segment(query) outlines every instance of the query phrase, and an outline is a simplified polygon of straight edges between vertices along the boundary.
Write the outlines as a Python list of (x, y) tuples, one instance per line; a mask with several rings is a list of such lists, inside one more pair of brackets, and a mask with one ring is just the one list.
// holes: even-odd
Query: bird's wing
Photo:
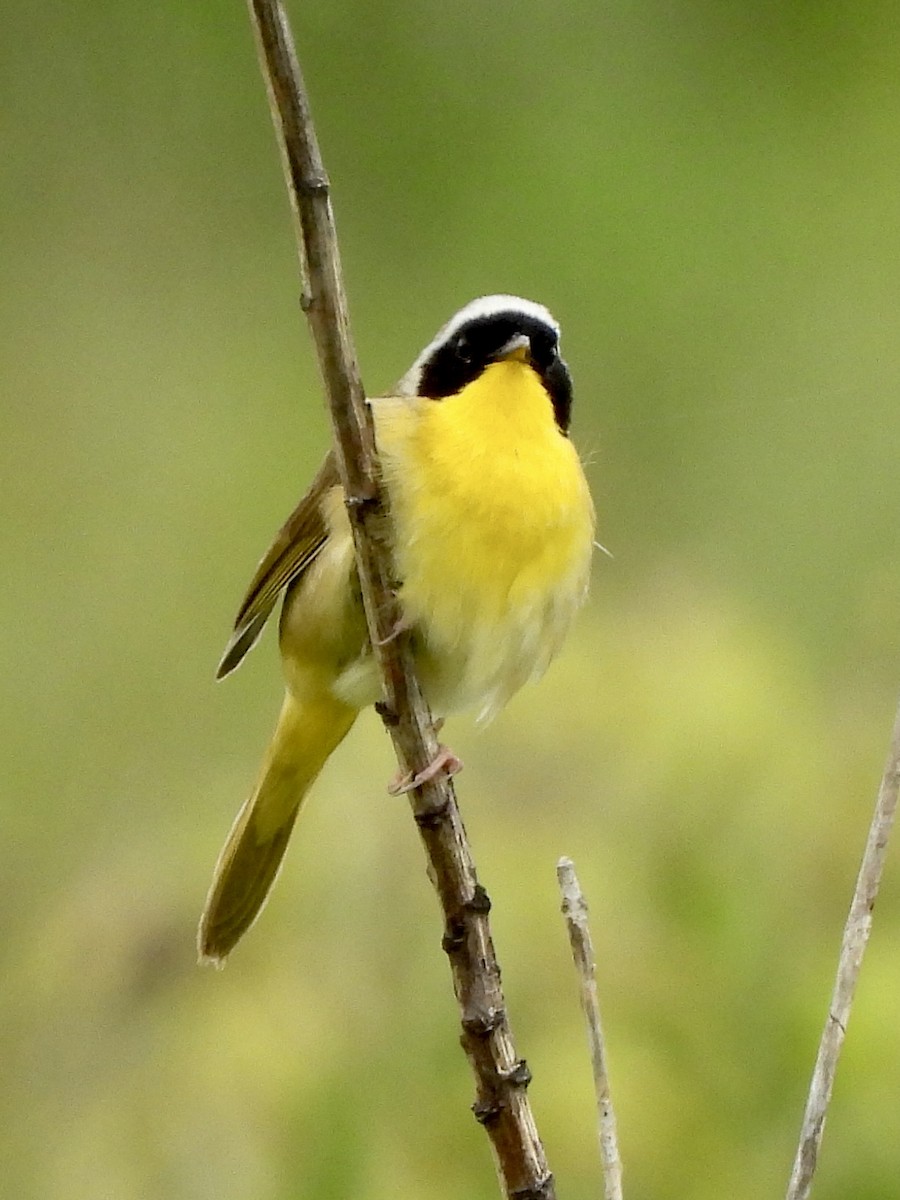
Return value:
[(304, 496), (278, 533), (272, 545), (260, 563), (238, 612), (233, 632), (217, 669), (216, 678), (222, 679), (237, 667), (257, 640), (281, 592), (311, 564), (326, 541), (327, 531), (321, 508), (321, 501), (328, 491), (340, 483), (333, 452), (329, 452), (321, 468)]

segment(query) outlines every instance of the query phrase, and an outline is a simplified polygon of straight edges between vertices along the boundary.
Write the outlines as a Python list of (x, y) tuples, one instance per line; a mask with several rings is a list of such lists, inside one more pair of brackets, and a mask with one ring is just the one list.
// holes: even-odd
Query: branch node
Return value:
[(472, 1112), (479, 1124), (486, 1127), (495, 1123), (499, 1118), (503, 1110), (503, 1105), (495, 1098), (488, 1100), (479, 1099), (472, 1106)]
[(328, 196), (330, 189), (330, 182), (325, 174), (303, 174), (297, 173), (294, 177), (294, 185), (299, 195), (307, 197)]
[(527, 1088), (533, 1077), (525, 1059), (522, 1059), (514, 1064), (512, 1068), (500, 1072), (500, 1076), (503, 1081), (515, 1087)]
[(387, 728), (395, 728), (400, 722), (400, 717), (385, 701), (379, 700), (374, 705), (375, 710)]
[(366, 513), (372, 512), (380, 509), (380, 499), (373, 486), (371, 490), (359, 490), (347, 494), (345, 498), (345, 506), (352, 515), (357, 518)]
[(552, 1174), (548, 1174), (536, 1187), (529, 1186), (510, 1191), (510, 1200), (552, 1200), (554, 1193), (554, 1180)]
[(465, 1033), (471, 1037), (480, 1040), (488, 1037), (505, 1022), (506, 1017), (505, 1010), (501, 1007), (487, 1007), (487, 1008), (474, 1011), (470, 1010), (463, 1014), (462, 1025)]
[(480, 916), (487, 916), (490, 912), (492, 907), (490, 898), (487, 892), (483, 886), (479, 884), (475, 884), (472, 896), (466, 903), (464, 907), (467, 912)]
[(466, 941), (466, 925), (464, 921), (458, 918), (452, 918), (448, 921), (446, 930), (442, 938), (442, 948), (446, 954), (452, 955), (464, 948)]
[(438, 805), (414, 812), (414, 820), (420, 829), (432, 831), (438, 829), (450, 812), (450, 802), (445, 800)]

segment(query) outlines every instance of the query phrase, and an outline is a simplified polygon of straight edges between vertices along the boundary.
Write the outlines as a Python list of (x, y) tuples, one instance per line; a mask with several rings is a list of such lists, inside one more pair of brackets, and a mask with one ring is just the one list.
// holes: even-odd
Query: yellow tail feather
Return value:
[(300, 805), (328, 757), (347, 734), (358, 713), (326, 694), (300, 703), (287, 693), (276, 730), (265, 757), (257, 786), (240, 810), (219, 857), (197, 935), (200, 960), (220, 965), (259, 915), (278, 874)]

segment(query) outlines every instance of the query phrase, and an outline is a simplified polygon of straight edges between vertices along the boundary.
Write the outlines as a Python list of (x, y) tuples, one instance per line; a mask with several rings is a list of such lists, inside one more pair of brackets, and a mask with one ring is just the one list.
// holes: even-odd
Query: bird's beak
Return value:
[(498, 361), (515, 360), (526, 362), (531, 362), (531, 349), (530, 340), (525, 334), (517, 334), (499, 349), (495, 356)]

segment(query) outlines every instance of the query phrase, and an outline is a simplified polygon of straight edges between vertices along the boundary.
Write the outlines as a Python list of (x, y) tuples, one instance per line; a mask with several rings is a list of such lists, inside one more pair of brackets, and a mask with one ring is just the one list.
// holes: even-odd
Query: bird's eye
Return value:
[(467, 363), (471, 362), (471, 348), (468, 340), (465, 335), (459, 335), (456, 341), (456, 345), (455, 349), (456, 355), (461, 361)]

